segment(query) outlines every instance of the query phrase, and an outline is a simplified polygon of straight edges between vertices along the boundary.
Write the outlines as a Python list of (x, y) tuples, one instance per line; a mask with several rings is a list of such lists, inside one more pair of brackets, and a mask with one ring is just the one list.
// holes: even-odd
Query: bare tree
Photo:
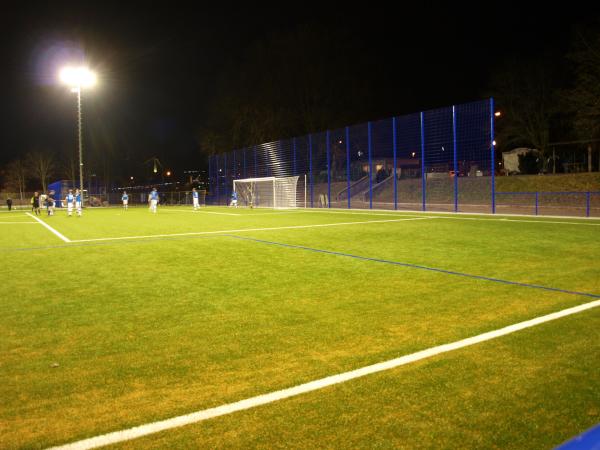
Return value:
[(496, 136), (499, 143), (504, 148), (521, 145), (530, 147), (539, 150), (543, 158), (543, 168), (546, 168), (547, 158), (546, 154), (549, 150), (551, 122), (557, 111), (557, 103), (551, 78), (548, 69), (542, 61), (532, 61), (527, 64), (517, 61), (505, 62), (503, 69), (496, 72), (492, 84), (498, 106), (502, 111), (502, 121), (498, 123)]
[(588, 153), (588, 170), (591, 171), (592, 147), (592, 142), (600, 138), (600, 33), (596, 30), (589, 32), (580, 28), (577, 34), (574, 50), (570, 53), (569, 58), (575, 65), (575, 83), (572, 89), (568, 90), (565, 95), (564, 101), (573, 115), (573, 127), (577, 137), (581, 140), (590, 142), (587, 147)]
[(54, 174), (55, 168), (55, 163), (51, 156), (45, 153), (39, 152), (28, 153), (26, 160), (26, 165), (34, 179), (40, 182), (43, 191), (46, 192), (49, 178)]
[(26, 181), (27, 177), (26, 176), (27, 172), (26, 170), (26, 166), (22, 160), (16, 159), (9, 163), (6, 168), (6, 186), (8, 189), (18, 191), (20, 195), (21, 203), (23, 200), (23, 193), (25, 190)]
[(64, 177), (66, 179), (70, 181), (72, 186), (77, 186), (78, 166), (77, 156), (73, 152), (69, 152), (63, 156), (60, 171)]
[(213, 130), (206, 128), (204, 128), (199, 131), (199, 138), (200, 150), (207, 155), (212, 155), (217, 153), (223, 150), (223, 138), (220, 134)]

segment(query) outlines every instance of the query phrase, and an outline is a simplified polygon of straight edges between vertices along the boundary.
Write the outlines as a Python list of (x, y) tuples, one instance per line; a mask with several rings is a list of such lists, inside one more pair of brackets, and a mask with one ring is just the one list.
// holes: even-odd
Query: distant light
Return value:
[(412, 157), (415, 157), (416, 155), (415, 151), (414, 153), (413, 151), (411, 154)]
[(132, 176), (131, 175), (130, 180), (134, 180), (134, 177)]
[(495, 146), (496, 146), (496, 142), (497, 141), (493, 140), (492, 145)]
[(73, 89), (77, 89), (83, 87), (91, 87), (95, 85), (97, 81), (96, 75), (91, 71), (87, 68), (83, 67), (73, 68), (75, 67), (67, 67), (62, 69), (59, 76), (62, 83), (72, 87)]
[(499, 111), (497, 111), (494, 113), (495, 117), (499, 117), (503, 114)]
[(171, 174), (170, 170), (169, 172), (168, 170), (166, 173), (167, 176), (170, 176)]
[(339, 144), (342, 144), (344, 142), (341, 140), (339, 140)]

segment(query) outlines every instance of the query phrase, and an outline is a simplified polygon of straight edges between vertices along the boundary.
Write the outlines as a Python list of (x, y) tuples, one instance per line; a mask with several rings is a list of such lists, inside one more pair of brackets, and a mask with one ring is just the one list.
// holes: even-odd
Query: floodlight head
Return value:
[(60, 73), (60, 78), (61, 82), (69, 86), (74, 89), (85, 87), (91, 87), (95, 85), (97, 80), (95, 74), (87, 68), (83, 67), (67, 67), (62, 69)]

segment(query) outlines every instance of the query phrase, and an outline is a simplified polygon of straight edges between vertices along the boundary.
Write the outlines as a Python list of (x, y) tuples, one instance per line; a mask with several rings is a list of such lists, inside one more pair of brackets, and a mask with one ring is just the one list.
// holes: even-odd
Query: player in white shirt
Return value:
[(122, 197), (123, 208), (126, 210), (128, 209), (128, 195), (126, 191), (124, 191)]
[(75, 202), (75, 198), (71, 189), (69, 189), (67, 194), (65, 198), (65, 202), (67, 207), (67, 213), (68, 217), (71, 217), (72, 215)]
[(193, 206), (194, 210), (196, 210), (200, 207), (199, 202), (199, 194), (196, 189), (197, 188), (193, 188), (192, 194), (193, 200)]
[(78, 189), (76, 189), (75, 194), (75, 205), (77, 213), (78, 216), (82, 216), (82, 198), (81, 191)]
[(158, 193), (155, 188), (154, 188), (149, 195), (149, 199), (150, 209), (153, 213), (157, 213), (157, 206), (159, 197)]

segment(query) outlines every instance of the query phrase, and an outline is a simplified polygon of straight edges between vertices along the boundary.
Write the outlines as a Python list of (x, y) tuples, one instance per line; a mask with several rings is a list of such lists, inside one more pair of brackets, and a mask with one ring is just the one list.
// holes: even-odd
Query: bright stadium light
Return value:
[(83, 194), (84, 187), (83, 182), (83, 170), (82, 147), (82, 116), (81, 112), (82, 96), (81, 94), (82, 88), (88, 88), (94, 86), (96, 83), (97, 79), (95, 74), (87, 68), (83, 67), (67, 67), (62, 69), (59, 75), (60, 81), (71, 88), (71, 92), (77, 93), (78, 121), (79, 160), (79, 171), (81, 198), (81, 205), (82, 209), (84, 201)]
[(79, 89), (83, 87), (91, 87), (95, 85), (97, 80), (96, 76), (93, 72), (88, 69), (84, 67), (72, 68), (74, 67), (66, 67), (61, 70), (60, 75), (60, 79), (62, 83), (67, 85), (75, 89)]

